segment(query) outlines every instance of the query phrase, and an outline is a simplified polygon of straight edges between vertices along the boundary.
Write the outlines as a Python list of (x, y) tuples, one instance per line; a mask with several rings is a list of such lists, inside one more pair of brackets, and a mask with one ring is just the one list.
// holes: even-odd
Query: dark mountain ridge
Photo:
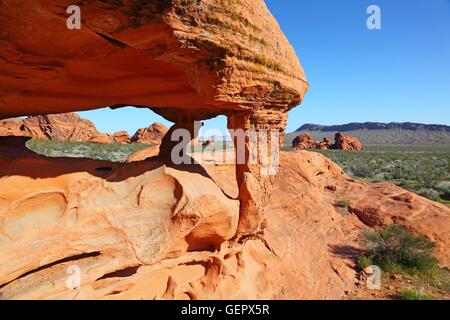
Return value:
[(426, 124), (407, 122), (402, 123), (394, 122), (389, 123), (371, 122), (367, 122), (361, 123), (355, 122), (341, 125), (332, 125), (328, 126), (315, 124), (305, 124), (295, 131), (286, 135), (285, 144), (290, 145), (295, 137), (302, 133), (308, 133), (315, 141), (320, 141), (325, 138), (333, 141), (335, 133), (340, 132), (344, 134), (356, 137), (365, 145), (443, 145), (450, 146), (450, 126), (435, 124)]
[(411, 130), (415, 131), (419, 130), (432, 131), (439, 131), (450, 132), (450, 126), (434, 124), (426, 124), (407, 122), (401, 123), (395, 122), (385, 123), (373, 122), (369, 122), (359, 123), (355, 122), (341, 125), (334, 125), (328, 126), (313, 124), (306, 124), (297, 129), (296, 132), (310, 131), (333, 132), (344, 132), (358, 130), (394, 130), (398, 129), (405, 130)]

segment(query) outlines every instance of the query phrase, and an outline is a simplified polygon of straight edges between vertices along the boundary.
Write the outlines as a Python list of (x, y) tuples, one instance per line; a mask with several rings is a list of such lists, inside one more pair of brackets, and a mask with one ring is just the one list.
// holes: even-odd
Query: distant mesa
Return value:
[(390, 123), (367, 122), (363, 123), (351, 123), (340, 125), (334, 125), (328, 126), (313, 124), (306, 124), (297, 129), (296, 132), (309, 131), (336, 132), (345, 132), (357, 130), (394, 130), (398, 129), (405, 130), (414, 130), (441, 131), (450, 132), (450, 126), (434, 124), (424, 124), (407, 122), (403, 123), (392, 122)]
[(32, 116), (22, 119), (21, 118), (0, 120), (0, 136), (15, 136), (30, 137), (37, 140), (60, 141), (107, 143), (115, 143), (124, 144), (135, 143), (156, 145), (161, 143), (162, 138), (168, 130), (165, 126), (159, 123), (155, 123), (148, 127), (139, 129), (131, 138), (126, 131), (121, 131), (117, 132), (112, 135), (105, 133), (99, 132), (95, 126), (91, 121), (82, 118), (75, 113), (63, 113), (61, 114), (56, 114)]
[(426, 144), (443, 145), (450, 145), (450, 126), (435, 124), (424, 124), (407, 122), (403, 123), (398, 123), (394, 122), (388, 123), (367, 122), (363, 123), (351, 123), (340, 125), (335, 125), (327, 126), (315, 124), (306, 124), (300, 127), (296, 131), (286, 135), (285, 144), (289, 146), (300, 133), (307, 133), (313, 140), (321, 140), (325, 138), (333, 141), (335, 132), (338, 132), (355, 137), (365, 145), (422, 145)]
[(364, 151), (364, 146), (357, 138), (339, 133), (335, 133), (335, 141), (333, 144), (329, 139), (325, 138), (320, 142), (313, 140), (309, 134), (302, 133), (293, 140), (292, 147), (295, 150), (303, 150), (312, 149), (327, 150), (332, 149), (336, 150), (355, 151)]

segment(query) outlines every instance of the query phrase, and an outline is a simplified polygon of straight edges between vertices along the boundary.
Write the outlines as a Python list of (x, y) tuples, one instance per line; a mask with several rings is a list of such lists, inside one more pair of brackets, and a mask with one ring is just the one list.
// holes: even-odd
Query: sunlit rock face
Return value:
[(304, 73), (294, 51), (262, 0), (233, 1), (229, 0), (175, 1), (158, 0), (150, 1), (84, 1), (80, 3), (82, 25), (80, 30), (68, 30), (66, 8), (73, 2), (65, 0), (30, 1), (26, 0), (5, 0), (0, 3), (1, 17), (0, 54), (3, 58), (0, 67), (2, 85), (0, 89), (0, 118), (84, 110), (109, 106), (130, 105), (151, 107), (175, 123), (186, 114), (201, 119), (234, 111), (255, 110), (269, 108), (283, 113), (300, 103), (308, 87)]
[[(266, 227), (263, 234), (240, 243), (231, 240), (238, 228), (239, 202), (233, 199), (237, 192), (237, 183), (231, 178), (235, 171), (234, 164), (170, 167), (155, 159), (124, 164), (82, 159), (51, 159), (32, 153), (23, 146), (27, 137), (0, 138), (0, 295), (2, 299), (343, 299), (346, 291), (355, 289), (354, 259), (361, 246), (358, 236), (363, 229), (375, 226), (381, 227), (395, 222), (432, 239), (436, 244), (436, 254), (442, 267), (449, 267), (449, 232), (450, 210), (444, 206), (425, 199), (390, 184), (368, 184), (352, 180), (336, 165), (318, 153), (302, 151), (281, 154), (281, 168), (265, 211)], [(335, 204), (342, 198), (350, 199), (349, 212), (344, 214)], [(73, 282), (78, 271), (80, 282)]]
[[(2, 298), (192, 298), (248, 298), (301, 297), (291, 286), (280, 291), (278, 280), (287, 271), (276, 252), (264, 238), (264, 230), (274, 221), (265, 213), (276, 176), (267, 177), (260, 173), (261, 163), (249, 163), (248, 158), (251, 142), (245, 141), (245, 163), (210, 169), (194, 166), (172, 166), (167, 159), (172, 145), (168, 135), (177, 127), (195, 133), (192, 122), (226, 114), (229, 129), (276, 130), (282, 140), (287, 120), (287, 112), (301, 102), (308, 88), (306, 78), (294, 51), (262, 0), (146, 1), (80, 1), (82, 24), (81, 30), (68, 30), (66, 8), (73, 3), (65, 0), (2, 0), (0, 4), (0, 120), (21, 116), (45, 115), (109, 107), (116, 108), (129, 105), (150, 108), (175, 124), (164, 137), (155, 159), (128, 163), (123, 165), (82, 159), (50, 159), (36, 155), (24, 148), (25, 138), (1, 138), (0, 149), (0, 292)], [(77, 265), (82, 272), (80, 289), (67, 289), (67, 267)], [(112, 140), (126, 143), (130, 138), (118, 132)], [(333, 282), (341, 280), (332, 269), (326, 269)], [(266, 149), (276, 141), (268, 141), (257, 148)], [(342, 284), (331, 297), (340, 297)], [(8, 121), (8, 131), (16, 125)]]
[[(49, 114), (109, 107), (116, 108), (128, 105), (150, 108), (175, 124), (176, 128), (190, 128), (193, 121), (206, 119), (219, 115), (227, 115), (229, 129), (277, 130), (282, 142), (287, 120), (287, 112), (301, 102), (308, 88), (306, 77), (293, 49), (285, 37), (263, 0), (143, 1), (134, 0), (109, 2), (101, 1), (83, 1), (78, 4), (81, 11), (81, 30), (68, 30), (66, 8), (73, 3), (63, 0), (27, 1), (6, 0), (0, 2), (1, 57), (0, 119), (26, 115)], [(253, 233), (262, 223), (262, 211), (273, 181), (260, 175), (260, 162), (253, 165), (246, 163), (236, 168), (240, 188), (241, 214), (239, 234)], [(165, 146), (164, 139), (159, 153), (170, 154), (171, 144)], [(247, 159), (251, 146), (247, 140), (245, 150)], [(125, 142), (127, 137), (119, 136), (114, 141)]]

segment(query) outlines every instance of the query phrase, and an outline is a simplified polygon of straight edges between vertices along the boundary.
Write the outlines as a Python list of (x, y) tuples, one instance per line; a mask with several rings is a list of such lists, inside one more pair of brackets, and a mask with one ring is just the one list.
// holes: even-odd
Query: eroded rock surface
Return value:
[(325, 137), (322, 142), (318, 142), (313, 140), (310, 135), (306, 133), (302, 133), (295, 138), (292, 143), (292, 148), (295, 150), (310, 150), (315, 149), (324, 150), (335, 149), (333, 150), (356, 151), (364, 151), (364, 146), (357, 138), (339, 133), (336, 133), (335, 138), (335, 142), (333, 143)]
[(57, 114), (33, 116), (23, 119), (12, 119), (2, 120), (0, 124), (0, 136), (25, 136), (40, 140), (63, 141), (92, 142), (108, 143), (115, 142), (110, 135), (99, 132), (93, 123), (86, 119), (80, 118), (76, 113), (67, 113), (63, 114)]
[(335, 141), (334, 148), (339, 150), (354, 151), (363, 151), (364, 147), (362, 143), (355, 137), (344, 135), (341, 133), (336, 133), (335, 137)]
[[(227, 115), (229, 129), (242, 130), (277, 130), (282, 142), (287, 120), (287, 112), (301, 102), (309, 86), (297, 56), (263, 0), (149, 1), (120, 1), (116, 2), (84, 1), (78, 3), (82, 13), (82, 30), (68, 30), (66, 26), (66, 9), (69, 4), (66, 0), (5, 0), (0, 2), (0, 28), (5, 36), (0, 38), (0, 53), (3, 59), (0, 69), (3, 84), (0, 90), (0, 119), (21, 116), (85, 110), (106, 107), (117, 108), (130, 105), (150, 108), (178, 126), (190, 126), (193, 121), (207, 119), (220, 115)], [(238, 235), (252, 234), (262, 227), (264, 207), (274, 180), (260, 173), (261, 163), (252, 164), (246, 163), (235, 168), (240, 190), (241, 212)], [(169, 145), (165, 146), (163, 141), (160, 151), (167, 158)], [(248, 160), (251, 147), (247, 141), (244, 151)], [(264, 149), (270, 146), (270, 141), (260, 147)]]
[(306, 78), (294, 51), (266, 6), (263, 0), (221, 1), (212, 0), (194, 1), (128, 1), (118, 2), (84, 1), (79, 3), (82, 14), (82, 30), (68, 30), (66, 26), (68, 0), (29, 1), (25, 0), (5, 0), (0, 2), (0, 24), (4, 37), (0, 38), (3, 62), (0, 66), (3, 84), (0, 90), (0, 118), (74, 111), (121, 105), (148, 106), (175, 123), (185, 114), (195, 115), (200, 120), (228, 112), (270, 108), (284, 112), (300, 103), (308, 86)]
[(114, 142), (121, 144), (127, 144), (131, 142), (131, 138), (127, 131), (120, 131), (119, 132), (115, 132), (112, 137), (113, 137)]
[[(0, 291), (3, 299), (43, 299), (341, 299), (346, 290), (353, 289), (355, 280), (354, 259), (360, 247), (359, 234), (362, 229), (373, 226), (372, 220), (380, 221), (379, 226), (396, 222), (428, 236), (437, 243), (437, 254), (442, 265), (448, 267), (450, 212), (448, 208), (414, 195), (400, 188), (386, 184), (374, 185), (357, 182), (347, 177), (338, 166), (319, 154), (308, 152), (282, 153), (280, 173), (274, 181), (274, 189), (266, 207), (264, 232), (241, 243), (230, 242), (238, 227), (239, 203), (224, 194), (238, 187), (226, 186), (235, 170), (234, 165), (218, 164), (213, 168), (190, 166), (172, 168), (156, 160), (121, 164), (81, 159), (57, 159), (38, 156), (23, 147), (26, 138), (1, 138), (0, 160)], [(81, 271), (81, 287), (77, 289), (67, 288), (68, 268), (75, 266)], [(370, 221), (358, 212), (370, 204), (378, 206)], [(335, 203), (344, 197), (350, 199), (350, 210), (344, 213)]]
[(146, 128), (142, 128), (138, 129), (131, 139), (131, 142), (136, 143), (155, 145), (159, 145), (161, 142), (164, 136), (169, 130), (162, 124), (157, 122)]
[(293, 140), (292, 144), (292, 148), (295, 149), (316, 149), (318, 145), (318, 143), (311, 138), (309, 134), (304, 133), (299, 135)]

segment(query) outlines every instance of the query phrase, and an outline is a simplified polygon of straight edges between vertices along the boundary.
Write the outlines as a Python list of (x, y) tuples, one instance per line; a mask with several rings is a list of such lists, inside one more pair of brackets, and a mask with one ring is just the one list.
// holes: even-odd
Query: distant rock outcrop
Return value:
[(21, 124), (21, 123), (20, 119), (3, 119), (5, 120), (0, 120), (0, 136), (24, 136), (24, 133), (20, 130)]
[(292, 144), (292, 148), (297, 149), (316, 149), (318, 145), (318, 143), (311, 138), (308, 134), (300, 134), (293, 140)]
[(162, 139), (169, 129), (162, 124), (157, 122), (146, 128), (142, 128), (138, 129), (131, 139), (131, 142), (136, 143), (158, 145), (161, 143)]
[(0, 136), (24, 136), (41, 140), (62, 141), (93, 142), (109, 143), (113, 141), (112, 137), (104, 133), (100, 133), (92, 122), (86, 119), (82, 119), (76, 113), (57, 114), (32, 116), (22, 120), (18, 119), (9, 119), (1, 121), (0, 126)]
[(438, 145), (450, 145), (450, 126), (436, 124), (404, 123), (383, 123), (367, 122), (365, 123), (352, 123), (341, 125), (326, 126), (313, 124), (307, 124), (303, 125), (294, 132), (287, 134), (284, 143), (288, 145), (292, 143), (293, 139), (302, 133), (306, 133), (310, 135), (313, 140), (321, 140), (325, 138), (332, 140), (336, 132), (338, 132), (358, 138), (364, 145), (396, 145), (400, 144), (405, 145), (429, 144)]
[(318, 144), (318, 149), (323, 150), (325, 150), (333, 148), (333, 142), (326, 138), (324, 138), (323, 141)]
[(95, 126), (91, 121), (82, 118), (75, 113), (64, 113), (58, 114), (31, 116), (24, 119), (19, 118), (0, 120), (0, 136), (22, 136), (29, 137), (40, 140), (59, 141), (87, 142), (104, 143), (118, 143), (123, 144), (134, 143), (159, 145), (162, 139), (168, 130), (165, 126), (160, 123), (155, 123), (148, 127), (139, 129), (131, 138), (126, 131), (121, 131), (117, 132), (112, 135), (105, 133), (99, 132)]
[(334, 145), (328, 138), (324, 138), (322, 142), (318, 142), (313, 140), (309, 134), (303, 133), (296, 137), (293, 141), (292, 146), (293, 149), (300, 150), (317, 149), (324, 150), (333, 149), (337, 150), (356, 151), (363, 151), (364, 147), (360, 141), (356, 138), (351, 136), (344, 135), (341, 133), (336, 133)]
[(357, 138), (340, 133), (336, 133), (335, 138), (335, 143), (333, 147), (333, 149), (350, 151), (363, 151), (364, 149), (363, 145), (362, 144)]
[(313, 124), (306, 124), (297, 129), (296, 132), (309, 131), (336, 132), (344, 132), (358, 130), (414, 130), (439, 131), (443, 131), (450, 132), (450, 126), (434, 124), (429, 124), (413, 123), (409, 122), (401, 123), (394, 122), (388, 123), (371, 122), (359, 123), (355, 122), (341, 125), (336, 125), (328, 126)]
[(120, 132), (115, 132), (113, 135), (114, 142), (121, 144), (126, 144), (130, 143), (131, 139), (129, 135), (126, 131), (118, 131)]

